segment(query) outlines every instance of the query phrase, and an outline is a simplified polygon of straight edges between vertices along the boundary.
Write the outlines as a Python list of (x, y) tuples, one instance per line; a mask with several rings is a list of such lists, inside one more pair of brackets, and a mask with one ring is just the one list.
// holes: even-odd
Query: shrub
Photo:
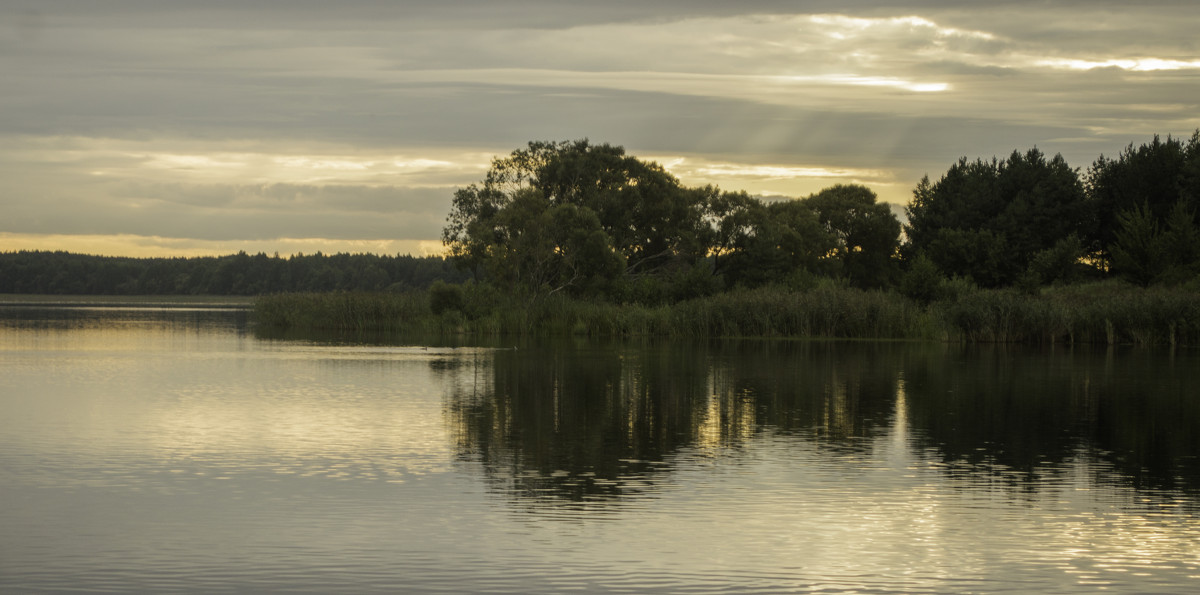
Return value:
[(941, 298), (941, 289), (945, 278), (932, 260), (921, 254), (911, 264), (908, 271), (902, 276), (898, 291), (904, 296), (921, 304), (928, 304)]
[(466, 299), (462, 285), (448, 284), (440, 280), (436, 280), (429, 289), (429, 298), (430, 308), (433, 314), (440, 316), (446, 312), (452, 311), (465, 312)]

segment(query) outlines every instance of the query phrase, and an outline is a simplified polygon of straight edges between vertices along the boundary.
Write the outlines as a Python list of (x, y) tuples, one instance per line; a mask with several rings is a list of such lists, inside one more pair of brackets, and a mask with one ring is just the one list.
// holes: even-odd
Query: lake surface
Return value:
[(0, 592), (522, 592), (1191, 593), (1200, 586), (1200, 355), (1186, 350), (976, 347), (896, 343), (769, 341), (603, 343), (575, 340), (538, 344), (454, 345), (392, 339), (271, 337), (256, 334), (244, 311), (202, 308), (49, 308), (0, 306)]

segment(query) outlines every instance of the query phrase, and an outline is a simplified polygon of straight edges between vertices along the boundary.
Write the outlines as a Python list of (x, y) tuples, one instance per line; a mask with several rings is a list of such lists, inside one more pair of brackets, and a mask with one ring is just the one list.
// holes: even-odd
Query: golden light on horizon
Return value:
[(0, 232), (0, 252), (37, 251), (60, 251), (103, 256), (140, 258), (225, 256), (243, 251), (250, 254), (264, 253), (270, 255), (278, 254), (283, 257), (305, 254), (366, 253), (386, 255), (441, 256), (446, 252), (440, 241), (432, 240), (293, 238), (283, 238), (259, 240), (208, 240), (125, 234), (90, 234), (78, 235), (56, 234), (17, 234)]

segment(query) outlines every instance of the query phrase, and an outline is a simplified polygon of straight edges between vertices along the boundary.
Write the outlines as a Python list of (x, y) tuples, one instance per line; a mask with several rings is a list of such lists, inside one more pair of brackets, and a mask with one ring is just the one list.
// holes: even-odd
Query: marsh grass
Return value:
[(1048, 288), (1034, 295), (1012, 289), (964, 291), (925, 306), (891, 291), (866, 291), (827, 284), (802, 292), (778, 286), (728, 292), (668, 305), (619, 304), (557, 295), (531, 297), (504, 293), (484, 285), (465, 285), (461, 302), (434, 314), (429, 293), (309, 293), (262, 296), (254, 302), (257, 323), (272, 328), (378, 331), (436, 334), (620, 337), (807, 337), (814, 338), (932, 340), (980, 343), (1196, 344), (1200, 339), (1200, 292), (1179, 288), (1139, 288), (1117, 282), (1103, 283)]
[(1149, 345), (1156, 344), (1193, 344), (1200, 340), (1200, 293), (1182, 288), (1155, 287), (1144, 289), (1117, 282), (1105, 282), (1048, 288), (1038, 295), (1029, 295), (1010, 289), (971, 292), (952, 301), (936, 303), (930, 307), (949, 339), (969, 342), (1074, 343)]
[(500, 293), (480, 285), (466, 290), (462, 306), (435, 314), (427, 294), (345, 293), (305, 293), (262, 296), (255, 301), (254, 308), (257, 324), (273, 328), (341, 329), (359, 331), (433, 332), (496, 335), (627, 337), (653, 337), (806, 336), (832, 338), (933, 338), (935, 334), (924, 311), (913, 303), (894, 294), (839, 288), (822, 288), (802, 293), (776, 287), (726, 293), (669, 305), (620, 304), (555, 295), (531, 298)]
[(378, 331), (433, 331), (430, 325), (437, 322), (431, 311), (426, 294), (422, 292), (400, 293), (369, 293), (332, 292), (328, 293), (295, 293), (260, 296), (254, 302), (255, 319), (261, 325), (276, 328), (303, 328), (329, 330)]

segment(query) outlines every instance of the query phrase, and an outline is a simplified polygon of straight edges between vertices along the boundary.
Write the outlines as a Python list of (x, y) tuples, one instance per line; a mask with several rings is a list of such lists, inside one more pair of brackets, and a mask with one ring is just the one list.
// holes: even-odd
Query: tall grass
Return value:
[(680, 337), (759, 336), (797, 336), (853, 338), (933, 338), (928, 315), (913, 303), (892, 293), (826, 288), (802, 293), (770, 286), (759, 289), (726, 293), (671, 305), (620, 304), (555, 295), (530, 298), (475, 288), (467, 294), (465, 307), (433, 314), (427, 294), (341, 293), (315, 294), (283, 294), (259, 297), (254, 304), (258, 324), (276, 328), (295, 328), (464, 333), (482, 335), (583, 335), (601, 337), (669, 336)]
[(932, 304), (931, 309), (950, 339), (971, 342), (1082, 343), (1151, 345), (1156, 344), (1194, 344), (1200, 340), (1200, 293), (1181, 288), (1155, 287), (1144, 289), (1117, 282), (1105, 282), (1050, 288), (1033, 296), (1010, 290), (976, 291), (960, 296), (956, 300)]
[(314, 293), (262, 296), (255, 301), (255, 318), (260, 325), (278, 328), (486, 335), (703, 338), (752, 336), (930, 340), (1017, 343), (1195, 344), (1200, 341), (1200, 294), (1192, 290), (1161, 288), (1142, 289), (1114, 282), (1045, 289), (1039, 296), (1008, 289), (964, 291), (925, 307), (891, 291), (865, 291), (826, 284), (804, 292), (776, 286), (729, 292), (669, 305), (620, 304), (558, 295), (531, 297), (499, 292), (484, 285), (467, 286), (460, 306), (434, 314), (428, 293)]
[(254, 303), (254, 315), (258, 324), (276, 328), (302, 328), (332, 330), (377, 331), (428, 331), (432, 316), (428, 299), (424, 293), (366, 293), (332, 292), (328, 293), (296, 293), (259, 296)]

